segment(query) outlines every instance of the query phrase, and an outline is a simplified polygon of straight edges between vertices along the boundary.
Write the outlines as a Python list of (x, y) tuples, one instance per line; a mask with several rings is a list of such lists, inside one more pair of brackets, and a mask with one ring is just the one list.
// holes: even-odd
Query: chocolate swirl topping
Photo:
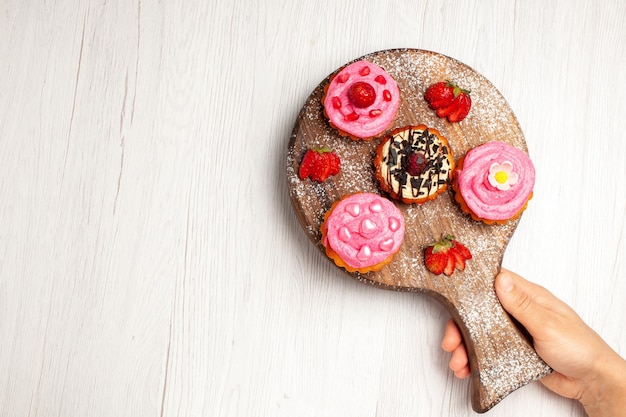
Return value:
[[(430, 197), (447, 184), (451, 171), (454, 167), (453, 156), (446, 140), (440, 136), (436, 130), (421, 126), (417, 127), (409, 127), (393, 132), (392, 136), (383, 144), (382, 155), (382, 166), (380, 171), (390, 189), (389, 192), (399, 198), (407, 200), (424, 200)], [(411, 175), (407, 166), (410, 154), (418, 153), (425, 157), (425, 165), (420, 171), (418, 175)]]

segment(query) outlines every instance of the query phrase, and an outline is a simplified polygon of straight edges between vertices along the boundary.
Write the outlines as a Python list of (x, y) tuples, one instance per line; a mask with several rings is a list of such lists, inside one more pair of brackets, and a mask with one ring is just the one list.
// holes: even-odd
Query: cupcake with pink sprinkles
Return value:
[(355, 140), (368, 140), (379, 136), (385, 132), (394, 119), (401, 102), (399, 89), (397, 84), (390, 74), (376, 64), (361, 60), (348, 65), (335, 74), (325, 88), (325, 95), (322, 100), (324, 108), (324, 112), (330, 123), (341, 134)]

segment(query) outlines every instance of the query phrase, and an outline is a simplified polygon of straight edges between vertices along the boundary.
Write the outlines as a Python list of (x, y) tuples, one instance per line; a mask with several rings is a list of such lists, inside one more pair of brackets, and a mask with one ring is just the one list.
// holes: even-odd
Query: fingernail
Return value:
[(512, 291), (514, 287), (514, 283), (512, 278), (509, 274), (504, 273), (500, 275), (499, 280), (499, 286), (502, 291), (506, 293), (508, 293)]

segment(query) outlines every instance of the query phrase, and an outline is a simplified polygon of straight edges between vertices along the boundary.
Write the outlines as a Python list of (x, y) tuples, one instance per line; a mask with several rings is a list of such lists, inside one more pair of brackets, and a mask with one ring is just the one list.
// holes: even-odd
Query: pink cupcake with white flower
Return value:
[(466, 155), (459, 160), (453, 174), (453, 189), (455, 193), (455, 199), (460, 205), (462, 210), (470, 215), (474, 219), (490, 224), (497, 223), (502, 224), (509, 220), (519, 217), (526, 208), (529, 201), (532, 197), (535, 180), (535, 171), (533, 163), (525, 152), (504, 142), (495, 141), (486, 143), (470, 150)]
[(362, 60), (348, 65), (343, 68), (331, 78), (329, 83), (325, 88), (325, 94), (322, 100), (324, 112), (332, 127), (336, 128), (341, 135), (348, 136), (354, 140), (368, 140), (379, 136), (385, 132), (394, 119), (401, 102), (399, 88), (392, 76), (376, 64)]

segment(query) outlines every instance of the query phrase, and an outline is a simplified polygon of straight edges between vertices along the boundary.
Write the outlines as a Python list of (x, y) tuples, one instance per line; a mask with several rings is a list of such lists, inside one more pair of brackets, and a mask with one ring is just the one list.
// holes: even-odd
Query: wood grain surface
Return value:
[[(620, 47), (626, 43), (625, 1), (553, 0), (328, 1), (312, 0), (190, 0), (186, 1), (124, 0), (0, 0), (0, 340), (0, 417), (347, 417), (472, 416), (470, 381), (456, 379), (447, 366), (451, 356), (439, 347), (450, 312), (430, 297), (403, 291), (383, 291), (345, 276), (308, 238), (294, 213), (285, 176), (285, 154), (295, 122), (309, 95), (333, 70), (358, 57), (382, 50), (409, 48), (435, 51), (469, 65), (493, 84), (514, 111), (538, 174), (534, 195), (507, 246), (501, 265), (547, 288), (573, 307), (616, 351), (626, 355), (626, 156), (625, 123), (620, 111), (626, 92), (626, 56)], [(508, 417), (586, 415), (577, 402), (559, 397), (536, 382), (512, 392), (487, 414)]]
[[(442, 303), (455, 318), (462, 331), (468, 349), (472, 371), (472, 406), (478, 413), (487, 411), (516, 389), (546, 375), (550, 371), (502, 308), (495, 295), (494, 278), (499, 271), (506, 247), (521, 218), (499, 225), (490, 225), (473, 220), (459, 208), (449, 187), (446, 193), (422, 205), (395, 203), (404, 216), (406, 227), (405, 241), (391, 263), (376, 272), (350, 274), (356, 279), (385, 289), (414, 292), (424, 292)], [(395, 119), (386, 131), (406, 126), (424, 124), (439, 131), (448, 141), (457, 159), (476, 146), (492, 141), (502, 141), (527, 152), (526, 142), (516, 117), (504, 98), (488, 80), (466, 65), (456, 60), (431, 51), (411, 49), (382, 50), (356, 59), (372, 62), (387, 70), (399, 85), (402, 102)], [(329, 76), (310, 95), (298, 117), (288, 146), (286, 173), (292, 203), (303, 229), (316, 246), (324, 253), (320, 229), (325, 213), (344, 196), (357, 192), (371, 192), (383, 195), (374, 174), (374, 156), (380, 140), (354, 141), (341, 135), (331, 127), (324, 115), (322, 100)], [(462, 123), (451, 123), (436, 116), (423, 98), (426, 89), (435, 82), (453, 80), (463, 88), (471, 91), (473, 102), (471, 113)], [(423, 254), (425, 248), (447, 234), (452, 234), (469, 248), (474, 256), (464, 271), (457, 271), (450, 276), (432, 274), (424, 267)], [(307, 148), (331, 148), (341, 158), (342, 172), (321, 184), (297, 177), (299, 165)]]

